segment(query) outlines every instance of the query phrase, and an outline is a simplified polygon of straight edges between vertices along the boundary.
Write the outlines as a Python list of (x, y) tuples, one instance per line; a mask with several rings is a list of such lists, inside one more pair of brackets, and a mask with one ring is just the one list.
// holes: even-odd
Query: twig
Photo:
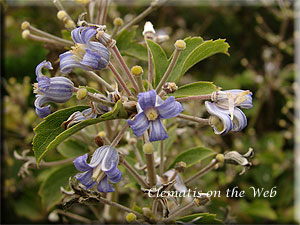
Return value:
[(114, 88), (103, 79), (94, 72), (90, 71), (85, 71), (85, 74), (89, 75), (92, 78), (96, 81), (101, 85), (105, 86), (107, 89), (107, 90), (112, 92), (113, 90), (114, 92)]
[(69, 217), (82, 222), (84, 223), (91, 224), (92, 222), (93, 221), (89, 219), (76, 214), (75, 214), (65, 211), (59, 209), (55, 209), (57, 210), (53, 210), (58, 213)]
[(161, 177), (163, 175), (164, 171), (164, 143), (165, 142), (161, 141), (160, 150), (160, 173), (159, 173)]
[(176, 101), (181, 102), (189, 101), (194, 100), (210, 100), (211, 98), (211, 94), (207, 94), (209, 95), (205, 95), (191, 96), (179, 98), (176, 98)]
[(209, 125), (209, 119), (205, 119), (193, 116), (183, 114), (179, 114), (177, 117), (179, 118), (188, 120), (199, 123), (203, 125)]

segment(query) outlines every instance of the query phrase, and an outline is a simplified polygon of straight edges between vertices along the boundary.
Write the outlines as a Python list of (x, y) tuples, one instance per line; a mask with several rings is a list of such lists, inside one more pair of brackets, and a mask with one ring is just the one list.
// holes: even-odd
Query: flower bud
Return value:
[(216, 156), (216, 160), (221, 163), (225, 162), (224, 161), (224, 155), (222, 154), (217, 154)]
[(53, 211), (48, 215), (48, 219), (50, 222), (54, 222), (54, 223), (59, 221), (59, 217), (57, 213), (58, 212)]
[(184, 50), (186, 48), (186, 44), (185, 41), (181, 40), (177, 40), (175, 43), (175, 48), (178, 50)]
[(21, 29), (24, 30), (29, 28), (30, 24), (29, 22), (25, 21), (21, 24)]
[(97, 134), (94, 138), (94, 140), (96, 144), (96, 145), (100, 147), (104, 145), (104, 140), (102, 139), (103, 138), (98, 135)]
[(116, 17), (118, 18), (115, 18), (113, 22), (114, 26), (122, 26), (123, 25), (123, 21), (120, 17)]
[(79, 88), (79, 89), (76, 94), (76, 98), (79, 100), (81, 100), (85, 99), (88, 93), (88, 92), (86, 88)]
[(178, 90), (178, 85), (177, 87), (176, 83), (172, 82), (168, 82), (163, 85), (163, 89), (166, 94), (170, 94), (173, 93)]
[(30, 34), (30, 31), (26, 29), (26, 31), (25, 29), (22, 33), (22, 37), (23, 39), (27, 39)]
[(102, 138), (106, 137), (106, 133), (104, 131), (100, 131), (98, 134), (98, 136), (100, 136)]
[(68, 19), (65, 23), (65, 27), (68, 29), (74, 29), (76, 27), (74, 22), (72, 20)]
[(143, 72), (143, 70), (141, 66), (133, 66), (131, 69), (131, 73), (135, 76), (140, 76)]
[(135, 221), (136, 219), (136, 215), (132, 213), (128, 213), (126, 217), (126, 221), (129, 223), (131, 223)]
[(151, 22), (147, 21), (144, 26), (144, 30), (142, 34), (145, 36), (147, 36), (147, 38), (150, 38), (154, 36), (155, 32), (154, 28)]
[(186, 167), (186, 163), (182, 161), (176, 163), (174, 168), (175, 168), (176, 171), (180, 173), (184, 172), (184, 170)]
[(144, 153), (147, 154), (152, 154), (153, 152), (153, 146), (151, 142), (144, 144), (143, 149)]
[(57, 17), (58, 19), (62, 21), (64, 20), (65, 17), (66, 19), (67, 15), (65, 11), (66, 10), (60, 10), (59, 12), (58, 10)]

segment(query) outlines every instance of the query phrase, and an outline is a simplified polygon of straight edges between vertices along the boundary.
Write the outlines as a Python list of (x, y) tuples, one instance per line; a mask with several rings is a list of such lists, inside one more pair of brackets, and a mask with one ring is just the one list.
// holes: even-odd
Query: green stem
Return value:
[(115, 91), (114, 88), (103, 79), (94, 72), (90, 71), (85, 71), (85, 75), (86, 74), (96, 81), (101, 85), (102, 85), (107, 88), (107, 90), (111, 92)]

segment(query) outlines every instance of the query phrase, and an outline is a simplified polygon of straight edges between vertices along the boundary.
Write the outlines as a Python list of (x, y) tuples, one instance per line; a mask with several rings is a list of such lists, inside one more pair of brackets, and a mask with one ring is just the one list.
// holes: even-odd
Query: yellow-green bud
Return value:
[(23, 39), (27, 39), (30, 34), (30, 31), (26, 29), (26, 30), (23, 31), (22, 34)]
[(123, 21), (120, 17), (116, 17), (118, 18), (115, 18), (113, 22), (114, 26), (122, 26), (123, 25)]
[(219, 162), (223, 163), (224, 161), (224, 155), (222, 154), (217, 154), (216, 156), (216, 160)]
[(144, 153), (147, 154), (152, 154), (153, 152), (153, 147), (152, 143), (149, 142), (149, 143), (144, 144), (143, 149)]
[(76, 94), (76, 98), (79, 100), (81, 100), (85, 99), (88, 93), (88, 92), (86, 88), (79, 88), (79, 89)]
[(75, 24), (72, 20), (68, 19), (65, 23), (65, 27), (68, 29), (72, 29), (75, 28)]
[(131, 68), (131, 73), (135, 76), (140, 76), (143, 72), (143, 70), (141, 66), (136, 66), (138, 65), (134, 66)]
[(103, 131), (101, 131), (98, 133), (98, 137), (99, 136), (102, 138), (106, 136), (106, 133)]
[(181, 40), (177, 40), (175, 43), (175, 48), (178, 50), (184, 50), (186, 48), (186, 44), (185, 41)]
[(58, 19), (62, 21), (63, 19), (64, 21), (64, 19), (67, 15), (65, 11), (66, 10), (60, 10), (59, 12), (58, 10), (57, 17)]
[(126, 221), (129, 223), (131, 223), (135, 221), (136, 219), (136, 215), (132, 213), (128, 213), (126, 217)]
[(30, 24), (29, 22), (25, 21), (21, 24), (21, 29), (24, 30), (29, 28)]

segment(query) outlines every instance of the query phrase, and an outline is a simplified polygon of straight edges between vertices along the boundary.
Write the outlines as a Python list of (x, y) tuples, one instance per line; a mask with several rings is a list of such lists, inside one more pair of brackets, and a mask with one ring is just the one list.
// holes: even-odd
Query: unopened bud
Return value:
[(146, 35), (154, 36), (155, 32), (154, 28), (151, 22), (147, 21), (149, 22), (146, 22), (144, 26), (144, 30), (142, 34), (145, 36)]
[(68, 29), (72, 29), (75, 28), (75, 24), (72, 20), (68, 19), (65, 23), (65, 27)]
[(143, 149), (144, 153), (147, 154), (152, 154), (153, 152), (153, 146), (151, 142), (144, 144)]
[(186, 44), (185, 41), (181, 40), (177, 40), (175, 43), (175, 48), (178, 50), (184, 50), (186, 48)]
[(198, 207), (205, 205), (210, 199), (207, 195), (206, 193), (202, 193), (202, 195), (199, 195), (201, 196), (194, 199), (194, 204)]
[(30, 34), (30, 31), (26, 29), (26, 31), (25, 29), (22, 33), (22, 37), (23, 39), (27, 39)]
[(168, 82), (163, 85), (163, 89), (166, 94), (170, 94), (173, 93), (178, 90), (178, 85), (177, 87), (176, 83), (172, 82)]
[(57, 17), (58, 19), (62, 21), (64, 20), (65, 17), (66, 19), (67, 15), (65, 11), (66, 10), (60, 10), (59, 12), (58, 10)]
[(182, 161), (176, 163), (174, 168), (175, 168), (176, 171), (180, 173), (184, 172), (184, 170), (186, 167), (186, 163)]
[(131, 73), (135, 76), (140, 76), (143, 72), (143, 70), (141, 66), (133, 66), (131, 69)]
[(86, 88), (79, 88), (76, 94), (76, 98), (79, 100), (81, 100), (85, 99), (88, 93), (88, 92)]
[(58, 212), (52, 211), (48, 216), (48, 220), (51, 222), (58, 222), (59, 221), (59, 217), (57, 213)]
[(132, 213), (128, 213), (126, 217), (126, 221), (129, 223), (131, 223), (135, 221), (136, 219), (136, 215)]
[(97, 134), (94, 138), (94, 140), (96, 144), (96, 145), (100, 147), (104, 145), (104, 140), (102, 139), (103, 138), (98, 135)]
[(128, 141), (129, 144), (131, 145), (135, 145), (137, 142), (136, 138), (130, 138)]
[(21, 29), (24, 30), (29, 28), (30, 24), (29, 22), (25, 21), (21, 24)]
[(120, 17), (116, 17), (118, 18), (115, 18), (113, 22), (114, 26), (122, 26), (123, 25), (123, 21)]
[(224, 161), (224, 155), (222, 154), (217, 154), (216, 156), (216, 160), (219, 162), (223, 163)]
[(100, 131), (98, 134), (98, 136), (100, 136), (102, 138), (106, 137), (106, 133), (104, 131)]

